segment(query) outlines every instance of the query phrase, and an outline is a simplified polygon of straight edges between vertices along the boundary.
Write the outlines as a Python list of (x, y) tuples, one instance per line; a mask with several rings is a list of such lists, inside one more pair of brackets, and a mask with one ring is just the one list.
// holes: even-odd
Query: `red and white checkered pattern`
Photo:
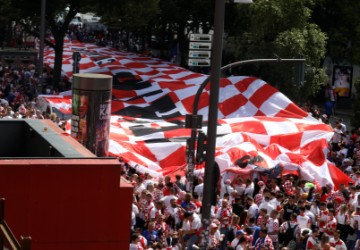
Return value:
[(48, 105), (49, 107), (57, 109), (60, 113), (67, 114), (71, 114), (72, 112), (72, 103), (71, 96), (53, 95), (39, 95), (37, 99), (37, 104), (38, 106), (42, 106), (46, 107), (41, 109), (45, 110)]
[[(236, 160), (246, 155), (254, 156), (259, 155), (265, 160), (260, 165), (268, 169), (280, 163), (286, 170), (295, 170), (300, 169), (301, 176), (311, 181), (315, 181), (322, 185), (330, 183), (337, 187), (341, 182), (350, 180), (332, 164), (326, 160), (324, 151), (327, 146), (327, 142), (333, 135), (332, 129), (326, 125), (313, 120), (269, 117), (253, 117), (251, 118), (236, 118), (219, 120), (218, 134), (227, 134), (217, 139), (216, 152), (216, 161), (219, 165), (221, 171), (241, 171), (233, 164)], [(128, 119), (124, 117), (112, 116), (110, 134), (110, 152), (114, 155), (120, 155), (132, 165), (138, 164), (139, 171), (148, 171), (154, 175), (169, 174), (182, 170), (185, 166), (185, 142), (174, 140), (178, 138), (185, 138), (190, 136), (190, 131), (170, 122), (141, 119)], [(143, 143), (154, 139), (167, 140), (167, 142), (157, 143)], [(149, 132), (136, 137), (133, 131), (137, 130), (137, 134), (142, 129)], [(202, 130), (207, 131), (206, 126)]]
[[(72, 43), (67, 40), (65, 47), (64, 74), (71, 76), (71, 52), (78, 51), (83, 55), (80, 64), (81, 72), (98, 73), (113, 75), (117, 78), (119, 73), (129, 72), (136, 81), (136, 88), (124, 89), (114, 87), (113, 92), (112, 110), (109, 151), (111, 155), (120, 156), (132, 166), (143, 172), (149, 172), (155, 176), (180, 173), (186, 168), (185, 155), (185, 138), (190, 137), (190, 130), (184, 128), (184, 115), (191, 112), (196, 91), (207, 76), (189, 71), (167, 62), (154, 58), (143, 57), (132, 53), (121, 52), (111, 48), (97, 46), (92, 44)], [(350, 181), (348, 177), (326, 160), (327, 144), (333, 134), (332, 128), (314, 119), (298, 107), (279, 91), (262, 80), (251, 77), (238, 76), (221, 79), (217, 133), (224, 136), (218, 138), (216, 143), (216, 160), (222, 172), (229, 171), (235, 172), (248, 171), (255, 166), (249, 166), (243, 171), (233, 163), (243, 155), (260, 156), (265, 160), (259, 164), (264, 168), (271, 168), (279, 164), (288, 170), (300, 170), (302, 177), (323, 185), (330, 183), (336, 187), (342, 182)], [(200, 97), (199, 114), (203, 115), (206, 122), (209, 102), (209, 86), (207, 86)], [(46, 61), (51, 65), (54, 55), (46, 51)], [(203, 131), (207, 132), (207, 127), (203, 127)]]

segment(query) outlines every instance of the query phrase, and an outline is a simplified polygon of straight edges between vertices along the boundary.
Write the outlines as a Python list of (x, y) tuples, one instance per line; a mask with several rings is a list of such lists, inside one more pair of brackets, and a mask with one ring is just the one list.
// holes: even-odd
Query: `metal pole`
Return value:
[(45, 30), (45, 16), (46, 0), (41, 0), (41, 11), (40, 30), (40, 37), (39, 56), (39, 76), (40, 82), (42, 85), (43, 77), (43, 66), (44, 48)]
[(210, 96), (207, 137), (208, 136), (205, 166), (204, 187), (204, 195), (202, 203), (202, 225), (204, 229), (204, 249), (208, 247), (211, 206), (211, 198), (214, 194), (211, 192), (215, 183), (213, 183), (214, 160), (215, 152), (217, 129), (218, 105), (219, 92), (221, 69), (224, 26), (225, 4), (225, 0), (217, 0), (215, 7), (214, 30), (211, 64), (211, 75)]
[(189, 141), (188, 142), (188, 148), (187, 163), (188, 161), (187, 168), (187, 172), (186, 176), (188, 181), (188, 191), (191, 193), (193, 193), (193, 188), (194, 188), (193, 184), (194, 182), (194, 178), (195, 160), (195, 143), (197, 138), (197, 134), (198, 132), (196, 126), (197, 121), (196, 116), (192, 116), (192, 121), (191, 136)]

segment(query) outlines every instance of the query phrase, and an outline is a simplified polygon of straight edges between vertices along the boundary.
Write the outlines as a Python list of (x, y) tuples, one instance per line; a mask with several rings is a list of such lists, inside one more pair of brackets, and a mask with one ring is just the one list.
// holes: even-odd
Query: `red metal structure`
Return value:
[(124, 180), (120, 180), (120, 166), (118, 160), (111, 158), (96, 158), (80, 144), (70, 137), (65, 139), (69, 142), (68, 146), (78, 148), (84, 158), (48, 158), (44, 159), (0, 158), (0, 197), (6, 198), (6, 220), (15, 236), (19, 241), (21, 236), (32, 236), (32, 250), (57, 250), (76, 249), (87, 250), (104, 249), (111, 250), (128, 249), (129, 244), (133, 187)]

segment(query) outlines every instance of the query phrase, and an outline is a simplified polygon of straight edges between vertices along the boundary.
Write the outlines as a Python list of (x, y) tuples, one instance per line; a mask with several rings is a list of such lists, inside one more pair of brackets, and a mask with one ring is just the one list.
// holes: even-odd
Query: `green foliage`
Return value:
[(0, 0), (0, 7), (1, 5), (0, 12), (0, 26), (4, 26), (8, 21), (11, 21), (11, 15), (15, 16), (16, 14), (17, 16), (16, 10), (12, 7), (11, 2), (11, 0)]
[[(86, 13), (87, 11), (94, 10), (94, 6), (99, 2), (95, 0), (47, 0), (45, 13), (46, 23), (46, 29), (50, 29), (54, 38), (54, 42), (49, 40), (45, 41), (48, 45), (52, 46), (55, 51), (55, 58), (53, 84), (56, 86), (61, 80), (62, 57), (63, 47), (63, 43), (66, 32), (67, 32), (70, 21), (74, 18), (77, 13)], [(41, 0), (35, 0), (31, 1), (25, 0), (11, 0), (11, 5), (16, 11), (18, 15), (11, 16), (10, 20), (22, 24), (26, 31), (36, 36), (39, 36), (41, 9)], [(104, 6), (112, 0), (106, 0), (102, 2)], [(62, 21), (58, 22), (61, 16)]]
[(360, 64), (360, 1), (346, 0), (338, 1), (340, 0), (321, 0), (323, 1), (318, 1), (312, 17), (313, 22), (317, 23), (324, 32), (327, 33), (329, 38), (327, 46), (327, 51), (333, 60), (334, 63), (340, 63), (347, 62), (351, 64)]
[[(302, 86), (296, 86), (294, 76), (294, 68), (295, 64), (281, 63), (283, 64), (260, 64), (241, 68), (239, 73), (254, 75), (259, 77), (274, 85), (290, 98), (296, 101), (303, 101), (312, 96), (319, 90), (325, 79), (325, 75), (321, 67), (321, 62), (325, 56), (326, 52), (326, 34), (321, 31), (317, 25), (310, 22), (314, 2), (310, 0), (296, 0), (292, 1), (284, 0), (258, 0), (249, 6), (249, 13), (243, 12), (242, 15), (248, 15), (250, 24), (249, 26), (243, 26), (244, 30), (241, 37), (235, 34), (228, 39), (227, 47), (228, 45), (233, 56), (225, 55), (229, 61), (225, 61), (225, 63), (244, 59), (267, 58), (298, 58), (301, 56), (306, 59), (305, 82)], [(245, 8), (242, 4), (238, 8)]]
[(117, 26), (128, 31), (134, 32), (138, 32), (144, 30), (149, 27), (151, 20), (157, 16), (159, 12), (159, 0), (125, 0), (119, 3), (119, 1), (112, 5), (112, 1), (110, 1), (110, 4), (102, 5), (104, 4), (99, 5), (96, 9), (97, 14), (101, 16), (104, 23), (113, 26)]
[(305, 82), (303, 86), (298, 86), (298, 88), (292, 88), (290, 83), (291, 96), (297, 95), (297, 100), (303, 101), (312, 96), (315, 96), (327, 78), (325, 72), (320, 66), (321, 61), (325, 56), (326, 35), (322, 32), (321, 32), (317, 26), (313, 24), (309, 24), (303, 29), (294, 28), (280, 33), (274, 43), (275, 45), (275, 50), (281, 57), (288, 58), (297, 57), (295, 56), (301, 54), (306, 60)]
[(146, 28), (151, 19), (153, 19), (159, 12), (158, 4), (160, 0), (139, 0), (133, 1), (135, 0), (125, 1), (123, 8), (123, 14), (121, 17), (122, 21), (121, 23), (124, 28), (130, 30), (136, 31), (143, 28)]
[[(298, 58), (300, 55), (306, 59), (305, 81), (302, 86), (295, 86), (294, 71), (294, 64), (266, 64), (248, 65), (238, 69), (240, 74), (257, 76), (274, 85), (292, 99), (302, 101), (315, 94), (326, 80), (326, 75), (320, 66), (326, 54), (334, 58), (335, 63), (344, 61), (360, 64), (360, 1), (346, 0), (254, 0), (254, 4), (246, 5), (227, 2), (225, 14), (225, 39), (223, 59), (224, 64), (246, 59), (265, 58)], [(54, 34), (55, 40), (61, 43), (69, 22), (76, 13), (91, 11), (102, 17), (103, 21), (117, 26), (124, 30), (134, 33), (143, 41), (154, 35), (159, 39), (161, 46), (165, 47), (165, 42), (179, 45), (182, 61), (182, 66), (186, 66), (186, 57), (188, 50), (188, 33), (193, 32), (202, 32), (206, 33), (213, 28), (215, 0), (106, 0), (101, 2), (94, 0), (47, 0), (47, 26)], [(1, 0), (0, 19), (5, 21), (9, 20), (26, 23), (38, 30), (39, 24), (41, 0)], [(63, 24), (59, 25), (56, 21), (59, 16), (64, 14), (65, 7), (70, 7)], [(63, 49), (59, 44), (53, 44), (56, 50)]]

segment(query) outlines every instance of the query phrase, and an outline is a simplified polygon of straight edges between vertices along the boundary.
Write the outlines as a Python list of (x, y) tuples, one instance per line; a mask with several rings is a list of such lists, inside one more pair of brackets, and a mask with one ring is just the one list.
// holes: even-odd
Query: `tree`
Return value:
[(159, 13), (159, 0), (124, 0), (122, 5), (116, 4), (111, 8), (104, 8), (104, 6), (99, 6), (97, 9), (97, 14), (101, 16), (101, 20), (106, 24), (113, 26), (121, 27), (122, 30), (127, 32), (127, 34), (131, 33), (142, 41), (142, 44), (145, 45), (145, 42), (149, 42), (151, 37), (151, 33), (153, 20)]
[[(360, 65), (360, 17), (358, 13), (360, 12), (360, 1), (342, 0), (343, 1), (335, 0), (322, 0), (317, 2), (317, 4), (312, 16), (312, 20), (319, 25), (322, 30), (327, 33), (328, 37), (327, 50), (327, 55), (331, 58), (334, 65)], [(353, 90), (356, 89), (356, 95), (352, 95), (352, 101), (354, 116), (352, 120), (352, 126), (359, 127), (360, 101), (360, 90), (359, 79), (353, 78)], [(329, 74), (331, 74), (332, 69), (329, 69)]]
[[(53, 83), (55, 87), (61, 80), (62, 59), (64, 39), (71, 21), (77, 13), (85, 13), (90, 11), (94, 11), (94, 6), (97, 6), (98, 1), (94, 0), (46, 0), (46, 28), (51, 31), (52, 39), (47, 36), (45, 43), (54, 49), (55, 53), (55, 59), (53, 73)], [(11, 20), (22, 24), (25, 29), (25, 31), (39, 38), (40, 17), (41, 11), (41, 0), (27, 1), (29, 0), (12, 0), (11, 6), (19, 13), (17, 16), (13, 16)], [(108, 0), (106, 1), (102, 1), (103, 6), (110, 4), (112, 0)]]
[(11, 29), (11, 22), (13, 17), (18, 17), (19, 15), (18, 10), (14, 9), (12, 5), (11, 0), (0, 0), (0, 7), (1, 5), (0, 12), (0, 47), (4, 46), (6, 40), (10, 40), (11, 38), (11, 33), (9, 32)]
[(201, 31), (203, 33), (208, 33), (212, 26), (213, 21), (214, 1), (200, 0), (160, 0), (159, 6), (161, 11), (154, 24), (157, 34), (161, 41), (167, 40), (171, 43), (178, 44), (180, 53), (181, 62), (181, 66), (186, 67), (186, 60), (188, 52), (189, 40), (189, 32), (197, 33)]
[(312, 19), (329, 37), (327, 45), (327, 54), (332, 58), (334, 63), (339, 63), (360, 64), (360, 18), (359, 14), (360, 8), (360, 1), (344, 0), (322, 0), (317, 2), (313, 12)]
[[(303, 101), (316, 92), (324, 82), (326, 76), (324, 70), (320, 68), (320, 63), (325, 55), (325, 50), (327, 35), (321, 31), (317, 25), (310, 22), (311, 15), (314, 4), (312, 0), (295, 0), (291, 1), (283, 0), (275, 0), (271, 1), (263, 0), (258, 0), (249, 6), (249, 12), (242, 12), (242, 15), (248, 15), (250, 26), (242, 25), (237, 25), (244, 30), (241, 37), (236, 37), (236, 29), (233, 28), (231, 35), (234, 33), (233, 41), (234, 51), (240, 51), (241, 54), (237, 53), (235, 57), (229, 59), (233, 61), (237, 61), (241, 59), (270, 58), (278, 57), (283, 58), (298, 58), (301, 54), (306, 60), (305, 82), (303, 86), (294, 86), (294, 65), (288, 64), (262, 64), (249, 66), (242, 69), (265, 80), (274, 85), (292, 99), (299, 101)], [(242, 4), (239, 8), (245, 8)], [(233, 23), (233, 27), (237, 26)]]

